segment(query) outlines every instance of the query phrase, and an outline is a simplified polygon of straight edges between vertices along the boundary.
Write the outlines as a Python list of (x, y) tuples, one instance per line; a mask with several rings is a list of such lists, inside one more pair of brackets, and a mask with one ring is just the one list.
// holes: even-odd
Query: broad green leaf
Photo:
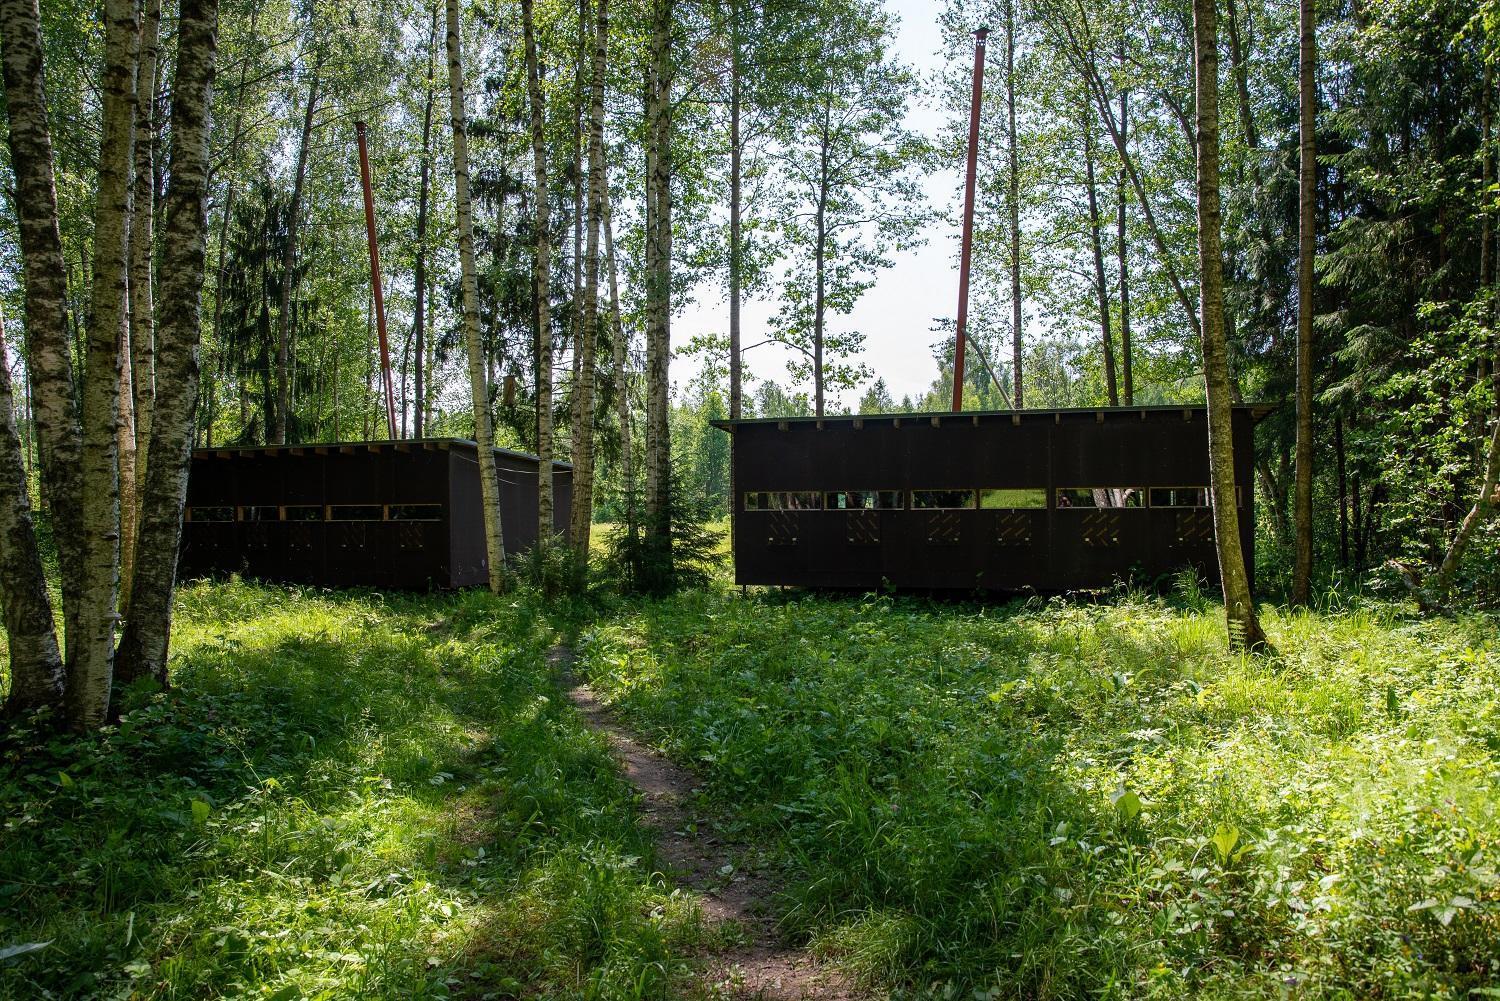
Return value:
[(1219, 860), (1223, 864), (1231, 861), (1231, 855), (1240, 838), (1240, 833), (1234, 825), (1220, 824), (1211, 840)]
[(210, 806), (205, 800), (196, 798), (191, 801), (191, 808), (194, 827), (203, 827), (206, 823), (210, 813)]

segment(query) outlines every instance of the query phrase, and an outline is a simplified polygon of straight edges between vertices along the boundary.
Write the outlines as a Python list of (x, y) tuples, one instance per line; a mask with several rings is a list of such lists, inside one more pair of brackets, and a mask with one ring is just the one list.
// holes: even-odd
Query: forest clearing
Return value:
[(928, 1001), (1178, 998), (1484, 999), (1500, 991), (1500, 0), (422, 0), (0, 0), (0, 999), (379, 998)]
[[(741, 951), (747, 934), (704, 916), (744, 872), (767, 887), (777, 942), (839, 972), (855, 996), (1480, 997), (1494, 982), (1500, 655), (1493, 616), (1433, 621), (1375, 602), (1268, 616), (1279, 662), (1229, 654), (1211, 601), (1127, 593), (1094, 605), (1036, 600), (1000, 606), (885, 598), (743, 596), (724, 586), (668, 600), (557, 608), (534, 594), (410, 598), (294, 591), (229, 581), (181, 590), (175, 689), (142, 699), (97, 740), (11, 731), (0, 746), (10, 775), (0, 787), (5, 819), (0, 923), (49, 947), (5, 966), (4, 996), (735, 997), (742, 982), (715, 960)], [(613, 719), (698, 777), (682, 817), (730, 849), (711, 888), (688, 891), (657, 850), (632, 788), (565, 698), (547, 653), (562, 640)]]

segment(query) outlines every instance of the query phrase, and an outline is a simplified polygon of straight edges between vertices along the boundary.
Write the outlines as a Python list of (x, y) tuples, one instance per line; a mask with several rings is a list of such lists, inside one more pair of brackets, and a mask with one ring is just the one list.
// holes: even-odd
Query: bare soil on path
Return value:
[(807, 949), (786, 944), (778, 935), (772, 907), (775, 886), (770, 874), (760, 870), (751, 847), (719, 832), (710, 821), (696, 815), (692, 807), (699, 784), (694, 775), (643, 744), (614, 718), (611, 712), (573, 671), (573, 651), (559, 644), (548, 656), (567, 696), (590, 727), (605, 736), (628, 781), (641, 793), (643, 820), (653, 832), (659, 857), (671, 879), (697, 896), (705, 921), (725, 929), (724, 941), (736, 942), (709, 955), (706, 970), (710, 991), (726, 998), (772, 1001), (860, 1001), (869, 997), (836, 969), (820, 963)]

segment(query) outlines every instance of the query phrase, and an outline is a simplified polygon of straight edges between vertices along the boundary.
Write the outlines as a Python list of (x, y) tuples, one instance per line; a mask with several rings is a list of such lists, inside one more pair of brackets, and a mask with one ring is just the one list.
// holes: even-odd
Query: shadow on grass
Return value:
[(5, 818), (0, 853), (0, 943), (51, 942), (45, 949), (0, 964), (0, 997), (88, 997), (131, 993), (186, 997), (263, 991), (274, 996), (509, 996), (513, 994), (614, 994), (678, 971), (671, 944), (692, 933), (692, 915), (673, 908), (651, 875), (650, 842), (635, 825), (632, 795), (600, 744), (557, 699), (542, 656), (550, 637), (525, 603), (470, 594), (430, 598), (291, 592), (230, 582), (189, 586), (181, 601), (173, 692), (141, 696), (119, 725), (91, 738), (59, 737), (19, 728), (0, 737), (0, 804)]

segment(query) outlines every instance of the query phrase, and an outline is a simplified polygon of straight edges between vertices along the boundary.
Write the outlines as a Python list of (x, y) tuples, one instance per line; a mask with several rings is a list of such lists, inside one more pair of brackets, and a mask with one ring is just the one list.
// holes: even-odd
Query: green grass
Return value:
[(726, 591), (627, 608), (584, 635), (583, 652), (592, 683), (649, 738), (704, 772), (711, 796), (746, 835), (770, 846), (786, 869), (783, 927), (902, 997), (1475, 997), (1500, 995), (1500, 655), (1494, 618), (1419, 621), (1382, 606), (1266, 616), (1279, 660), (1245, 660), (1226, 651), (1222, 613), (1193, 596), (1182, 605), (1134, 595), (1101, 605), (1036, 600), (1004, 606), (945, 605), (913, 600), (738, 597)]
[(551, 997), (612, 998), (677, 996), (700, 932), (694, 907), (652, 877), (651, 845), (636, 823), (632, 792), (618, 777), (602, 745), (561, 701), (544, 661), (552, 633), (526, 599), (495, 599), (481, 593), (420, 599), (291, 591), (232, 583), (188, 585), (179, 596), (172, 693), (140, 696), (121, 724), (94, 738), (46, 737), (14, 729), (0, 739), (0, 946), (50, 941), (46, 949), (0, 962), (0, 997)]
[(1371, 603), (1265, 618), (1280, 657), (1245, 660), (1226, 651), (1221, 611), (1192, 592), (1173, 602), (1127, 593), (1101, 604), (1034, 600), (1004, 606), (710, 591), (658, 602), (550, 603), (476, 593), (415, 598), (278, 589), (230, 581), (180, 591), (171, 693), (133, 693), (124, 722), (96, 737), (57, 737), (15, 727), (0, 735), (0, 947), (50, 941), (44, 949), (0, 961), (0, 997), (673, 998), (703, 995), (694, 973), (713, 941), (691, 902), (661, 881), (629, 787), (556, 689), (545, 655), (558, 632), (574, 635), (591, 681), (647, 738), (700, 771), (717, 823), (773, 860), (783, 930), (897, 998), (1233, 997), (1484, 998), (1500, 983), (1500, 646), (1494, 617), (1423, 620)]

